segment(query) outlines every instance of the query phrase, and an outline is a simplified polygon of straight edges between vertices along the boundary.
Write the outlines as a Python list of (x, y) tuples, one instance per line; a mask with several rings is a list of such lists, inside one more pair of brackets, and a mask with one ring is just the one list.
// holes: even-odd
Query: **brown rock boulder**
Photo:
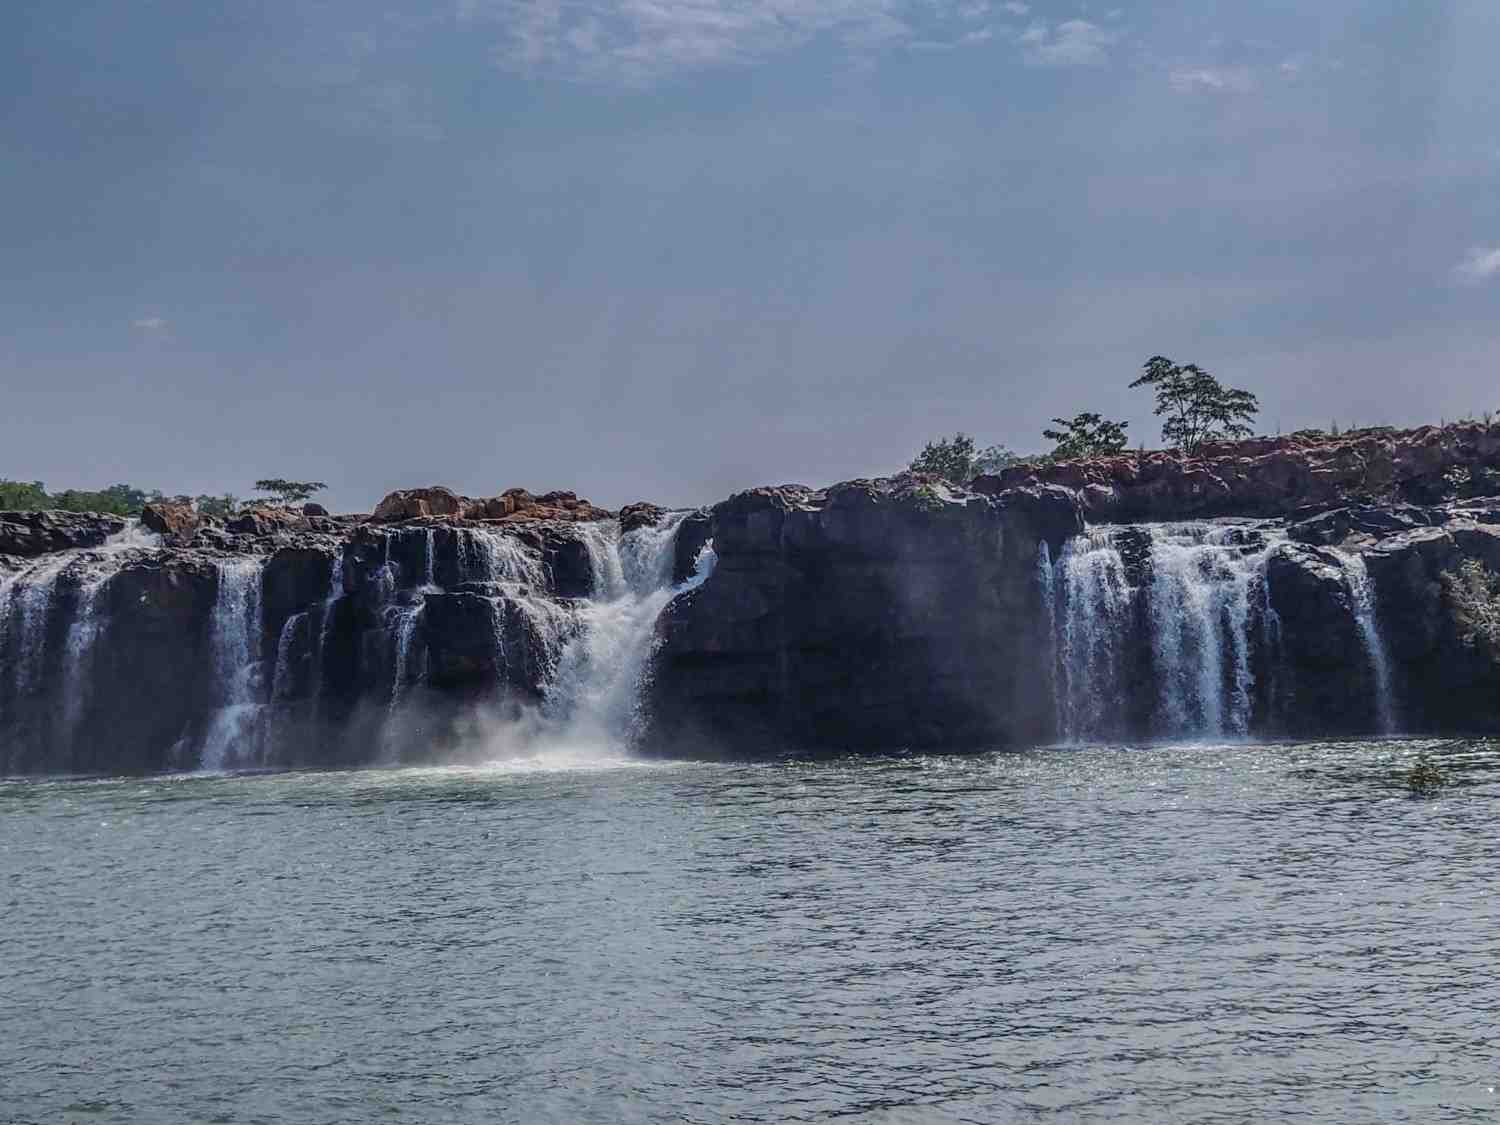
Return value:
[(167, 501), (160, 501), (146, 504), (142, 511), (141, 523), (149, 530), (166, 537), (176, 544), (186, 544), (203, 524), (205, 520), (192, 505)]
[(411, 519), (438, 517), (460, 518), (464, 515), (466, 506), (471, 502), (442, 486), (393, 491), (383, 498), (369, 519), (375, 523), (388, 523)]

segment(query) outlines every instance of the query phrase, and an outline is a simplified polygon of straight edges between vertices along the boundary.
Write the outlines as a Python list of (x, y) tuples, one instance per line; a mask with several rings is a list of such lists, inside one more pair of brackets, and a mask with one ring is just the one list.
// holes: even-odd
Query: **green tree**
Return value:
[(1055, 460), (1070, 460), (1118, 454), (1126, 448), (1128, 422), (1117, 422), (1103, 418), (1099, 413), (1081, 412), (1071, 419), (1055, 418), (1051, 420), (1062, 429), (1045, 429), (1042, 435), (1057, 444), (1050, 456)]
[(973, 462), (971, 480), (976, 476), (997, 473), (1026, 459), (1003, 445), (992, 445), (976, 453)]
[(976, 449), (974, 439), (969, 435), (958, 431), (951, 440), (941, 440), (927, 443), (920, 454), (910, 462), (909, 469), (915, 472), (934, 473), (955, 484), (965, 485), (974, 475)]
[(294, 481), (278, 478), (268, 478), (255, 481), (255, 491), (272, 493), (279, 504), (288, 506), (305, 501), (318, 492), (326, 489), (327, 485), (322, 482), (310, 482)]
[(53, 506), (62, 510), (82, 512), (93, 512), (123, 516), (138, 516), (149, 499), (160, 496), (159, 492), (149, 494), (142, 490), (126, 484), (117, 484), (101, 490), (66, 490), (52, 496)]
[(1155, 415), (1166, 418), (1162, 425), (1163, 440), (1192, 455), (1206, 442), (1247, 437), (1254, 432), (1249, 424), (1259, 411), (1258, 399), (1252, 392), (1223, 386), (1216, 378), (1195, 365), (1180, 366), (1163, 356), (1155, 356), (1146, 362), (1143, 374), (1131, 383), (1130, 387), (1150, 386), (1154, 389), (1156, 400)]
[(992, 445), (978, 450), (974, 437), (959, 431), (951, 438), (927, 443), (920, 454), (908, 464), (910, 471), (938, 474), (956, 485), (966, 485), (980, 475), (996, 473), (1007, 467), (1028, 460), (1002, 445)]
[(233, 495), (227, 493), (217, 497), (206, 495), (200, 495), (194, 499), (194, 504), (198, 512), (204, 515), (228, 519), (236, 515), (240, 507), (241, 501)]
[(0, 478), (0, 510), (9, 511), (32, 511), (46, 509), (52, 505), (42, 481), (23, 482)]

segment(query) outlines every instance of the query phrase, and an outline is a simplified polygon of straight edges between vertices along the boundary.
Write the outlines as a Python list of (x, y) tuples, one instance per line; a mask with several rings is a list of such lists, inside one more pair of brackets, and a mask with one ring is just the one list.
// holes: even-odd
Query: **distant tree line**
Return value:
[[(1251, 424), (1259, 410), (1257, 396), (1249, 391), (1226, 386), (1196, 364), (1179, 365), (1164, 356), (1154, 356), (1145, 363), (1143, 373), (1128, 385), (1132, 388), (1149, 387), (1155, 394), (1155, 415), (1162, 418), (1162, 437), (1166, 444), (1194, 456), (1205, 443), (1249, 437), (1254, 432)], [(974, 438), (960, 431), (953, 438), (929, 442), (908, 467), (913, 471), (935, 473), (957, 484), (967, 484), (978, 476), (1017, 464), (1039, 464), (1120, 454), (1126, 449), (1128, 422), (1113, 421), (1096, 412), (1083, 411), (1068, 419), (1055, 417), (1041, 435), (1055, 444), (1050, 451), (1029, 455), (1019, 455), (999, 445), (979, 450)]]
[[(101, 513), (127, 517), (138, 516), (147, 503), (171, 503), (191, 506), (204, 515), (228, 518), (247, 506), (247, 502), (230, 493), (217, 496), (166, 495), (160, 490), (145, 490), (126, 484), (117, 484), (98, 491), (69, 489), (49, 493), (42, 481), (26, 482), (0, 478), (0, 511), (54, 510)], [(255, 491), (270, 494), (270, 499), (259, 499), (260, 504), (272, 502), (287, 506), (303, 502), (328, 486), (322, 482), (291, 481), (281, 478), (265, 478), (255, 482)]]

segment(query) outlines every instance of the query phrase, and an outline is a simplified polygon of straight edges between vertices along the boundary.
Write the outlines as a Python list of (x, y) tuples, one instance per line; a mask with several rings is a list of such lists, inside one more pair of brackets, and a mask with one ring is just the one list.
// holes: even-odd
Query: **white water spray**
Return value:
[(711, 573), (716, 559), (710, 544), (701, 551), (691, 577), (674, 587), (671, 582), (676, 533), (688, 513), (675, 511), (656, 524), (620, 535), (614, 526), (589, 528), (585, 538), (597, 584), (594, 598), (580, 609), (580, 629), (565, 645), (547, 693), (546, 710), (564, 743), (616, 746), (629, 743), (640, 730), (643, 681), (656, 639), (655, 625), (663, 609), (675, 597), (702, 584)]

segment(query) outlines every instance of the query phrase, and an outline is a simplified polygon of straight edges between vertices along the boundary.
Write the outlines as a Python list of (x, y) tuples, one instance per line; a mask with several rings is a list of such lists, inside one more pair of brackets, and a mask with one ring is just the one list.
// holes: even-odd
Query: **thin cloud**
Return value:
[[(592, 81), (647, 85), (677, 73), (749, 64), (795, 50), (816, 40), (833, 42), (847, 55), (862, 60), (886, 51), (983, 44), (991, 35), (972, 26), (989, 12), (988, 0), (773, 0), (749, 5), (738, 0), (460, 0), (456, 10), (460, 23), (499, 27), (503, 38), (493, 51), (496, 62), (507, 69)], [(1010, 11), (1026, 5), (1006, 4)]]
[(1034, 24), (1023, 33), (1018, 40), (1025, 49), (1025, 58), (1031, 65), (1064, 67), (1101, 65), (1106, 62), (1108, 49), (1118, 40), (1118, 35), (1083, 19), (1073, 19), (1063, 22), (1050, 29), (1039, 23)]
[(1008, 0), (1010, 1), (1001, 5), (1003, 10), (1013, 15), (1020, 17), (1027, 15), (1031, 10), (1029, 4), (1018, 2), (1018, 0)]
[(1455, 269), (1460, 280), (1472, 284), (1480, 284), (1500, 275), (1500, 247), (1474, 247), (1469, 250), (1464, 259)]
[(168, 321), (158, 316), (135, 319), (132, 323), (132, 327), (140, 331), (148, 333), (160, 333), (168, 328)]
[(1254, 78), (1249, 70), (1243, 67), (1222, 68), (1214, 67), (1174, 69), (1169, 75), (1169, 82), (1174, 90), (1183, 94), (1205, 93), (1214, 94), (1241, 94), (1251, 92), (1255, 86)]

